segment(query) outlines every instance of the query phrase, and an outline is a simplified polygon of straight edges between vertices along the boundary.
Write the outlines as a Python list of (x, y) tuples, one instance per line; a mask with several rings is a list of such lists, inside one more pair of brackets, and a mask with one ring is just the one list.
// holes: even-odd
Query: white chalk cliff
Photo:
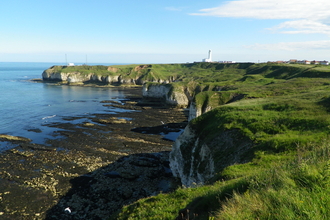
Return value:
[(164, 101), (166, 104), (174, 106), (182, 107), (186, 107), (190, 104), (188, 98), (183, 91), (178, 90), (178, 91), (174, 90), (172, 85), (168, 84), (154, 84), (148, 85), (150, 84), (144, 84), (143, 89), (143, 97), (145, 98), (158, 99)]
[(202, 140), (194, 129), (189, 124), (180, 136), (176, 140), (172, 147), (172, 151), (170, 153), (170, 167), (172, 170), (174, 176), (180, 178), (182, 185), (189, 187), (204, 184), (209, 180), (217, 173), (224, 169), (226, 167), (238, 163), (243, 163), (247, 162), (249, 158), (246, 155), (251, 149), (253, 142), (240, 134), (239, 130), (229, 130), (221, 132), (214, 138), (211, 140)]

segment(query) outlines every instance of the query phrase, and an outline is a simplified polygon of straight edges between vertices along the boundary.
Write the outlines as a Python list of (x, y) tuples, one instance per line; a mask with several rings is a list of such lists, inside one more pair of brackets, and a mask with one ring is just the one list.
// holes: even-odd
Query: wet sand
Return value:
[(81, 117), (64, 118), (65, 122), (47, 125), (61, 129), (53, 134), (55, 139), (48, 140), (45, 145), (40, 145), (17, 141), (12, 142), (19, 146), (0, 154), (0, 219), (104, 219), (123, 206), (144, 197), (171, 190), (176, 187), (176, 181), (171, 175), (168, 164), (168, 153), (171, 149), (172, 141), (164, 139), (160, 133), (177, 132), (185, 127), (187, 118), (182, 109), (169, 108), (155, 102), (142, 102), (141, 88), (122, 88), (127, 94), (127, 99), (122, 102), (103, 100), (105, 108), (120, 107), (131, 111), (123, 112), (116, 114), (104, 114), (88, 115)]

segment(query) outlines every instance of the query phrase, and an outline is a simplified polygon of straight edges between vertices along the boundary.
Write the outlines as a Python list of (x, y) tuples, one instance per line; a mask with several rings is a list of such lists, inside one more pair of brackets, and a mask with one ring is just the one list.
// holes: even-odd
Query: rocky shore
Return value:
[(63, 123), (51, 124), (46, 126), (55, 127), (59, 130), (53, 134), (56, 138), (48, 140), (44, 145), (32, 144), (25, 140), (11, 140), (18, 146), (0, 154), (0, 219), (107, 219), (113, 213), (124, 205), (132, 203), (138, 199), (174, 189), (177, 185), (169, 167), (168, 155), (174, 141), (163, 138), (166, 133), (179, 132), (184, 128), (187, 122), (186, 114), (182, 109), (168, 108), (158, 103), (142, 102), (142, 94), (141, 87), (137, 88), (122, 88), (127, 94), (127, 100), (103, 100), (104, 106), (110, 109), (114, 107), (120, 107), (126, 110), (117, 114), (98, 114), (81, 117), (65, 118)]

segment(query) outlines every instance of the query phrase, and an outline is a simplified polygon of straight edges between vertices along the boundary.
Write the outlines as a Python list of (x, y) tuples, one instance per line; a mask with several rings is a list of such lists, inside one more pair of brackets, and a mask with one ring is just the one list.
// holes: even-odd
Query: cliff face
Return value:
[(204, 108), (200, 105), (197, 104), (196, 101), (192, 101), (190, 105), (189, 106), (189, 114), (188, 121), (194, 120), (193, 119), (198, 117), (204, 113), (205, 113), (213, 109), (214, 107), (215, 106), (208, 105), (204, 106)]
[(174, 176), (180, 178), (183, 185), (188, 187), (195, 183), (199, 183), (204, 184), (205, 180), (213, 176), (215, 172), (214, 167), (214, 160), (210, 156), (210, 150), (206, 145), (203, 149), (203, 153), (202, 151), (201, 154), (202, 161), (198, 162), (203, 163), (205, 167), (204, 172), (201, 173), (194, 169), (197, 167), (193, 164), (196, 164), (194, 153), (198, 144), (198, 138), (193, 130), (188, 126), (187, 126), (182, 134), (178, 137), (173, 145), (172, 150), (170, 154), (170, 167), (172, 171)]
[(59, 81), (71, 83), (81, 83), (89, 81), (94, 82), (109, 84), (113, 84), (117, 83), (124, 84), (137, 84), (135, 79), (134, 78), (130, 79), (124, 79), (119, 75), (109, 75), (105, 76), (99, 75), (93, 73), (87, 74), (82, 74), (78, 72), (62, 73), (64, 72), (54, 72), (44, 71), (42, 75), (43, 80), (46, 81)]
[(185, 93), (182, 91), (183, 89), (179, 90), (175, 90), (175, 88), (173, 88), (173, 85), (165, 84), (145, 84), (143, 87), (143, 97), (149, 99), (157, 99), (164, 102), (169, 105), (173, 106), (182, 107), (187, 107), (189, 104), (189, 100)]
[(134, 65), (128, 67), (122, 68), (118, 68), (110, 66), (78, 66), (74, 67), (60, 66), (54, 66), (46, 70), (42, 73), (42, 77), (44, 81), (58, 81), (70, 83), (78, 83), (93, 82), (107, 84), (125, 84), (142, 85), (147, 82), (170, 83), (174, 81), (176, 77), (170, 76), (160, 76), (152, 72), (152, 65)]
[(188, 125), (182, 134), (178, 137), (173, 145), (170, 155), (170, 166), (174, 176), (180, 178), (183, 185), (187, 187), (190, 187), (196, 184), (198, 185), (206, 183), (211, 178), (226, 167), (238, 163), (243, 163), (248, 162), (249, 158), (250, 157), (246, 156), (253, 146), (253, 142), (240, 134), (238, 130), (230, 130), (219, 133), (212, 141), (206, 141), (201, 138), (194, 128)]

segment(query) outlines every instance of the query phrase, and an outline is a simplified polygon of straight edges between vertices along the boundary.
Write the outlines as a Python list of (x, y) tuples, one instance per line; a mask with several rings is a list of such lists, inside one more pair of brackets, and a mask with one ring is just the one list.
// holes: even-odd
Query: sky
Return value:
[(217, 61), (260, 62), (295, 59), (318, 60), (330, 60), (330, 0), (324, 0), (230, 0), (226, 1), (222, 0), (170, 0), (164, 1), (150, 0), (13, 0), (0, 2), (0, 62), (61, 62), (92, 63), (182, 63), (200, 61), (208, 56), (208, 51), (212, 49), (212, 60)]

